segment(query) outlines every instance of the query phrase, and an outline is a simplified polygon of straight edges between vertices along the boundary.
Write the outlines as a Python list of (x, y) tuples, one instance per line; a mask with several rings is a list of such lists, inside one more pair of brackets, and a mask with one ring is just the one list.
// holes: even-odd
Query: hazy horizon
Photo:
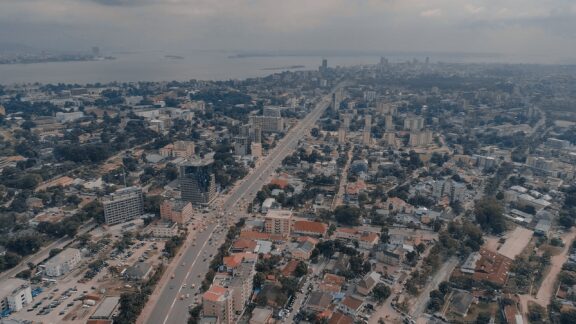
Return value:
[(339, 0), (293, 1), (287, 2), (255, 0), (4, 0), (0, 4), (0, 43), (19, 44), (36, 49), (59, 50), (86, 50), (92, 46), (98, 46), (108, 51), (175, 51), (208, 50), (258, 52), (312, 51), (319, 52), (349, 51), (382, 53), (469, 53), (473, 54), (518, 55), (537, 58), (538, 63), (576, 62), (576, 3), (568, 0), (503, 0), (498, 2), (490, 0), (463, 1), (455, 0), (371, 0), (351, 1)]

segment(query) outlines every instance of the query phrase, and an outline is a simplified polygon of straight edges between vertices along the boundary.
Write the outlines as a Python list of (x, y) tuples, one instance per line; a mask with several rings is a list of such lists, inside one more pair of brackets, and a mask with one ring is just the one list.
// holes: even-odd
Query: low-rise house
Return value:
[(259, 307), (255, 307), (253, 311), (252, 310), (252, 315), (250, 319), (249, 324), (270, 324), (272, 321), (273, 310), (269, 308)]
[(353, 324), (355, 319), (351, 317), (338, 311), (333, 313), (333, 314), (328, 322), (328, 324)]
[(356, 287), (357, 293), (364, 296), (368, 296), (372, 291), (372, 290), (380, 281), (381, 275), (376, 272), (372, 271), (364, 276), (357, 285)]
[(298, 260), (306, 260), (310, 259), (313, 250), (318, 242), (318, 241), (309, 237), (304, 237), (303, 239), (299, 240), (299, 242), (295, 249), (291, 251), (292, 257), (293, 257)]
[(347, 296), (341, 302), (338, 306), (338, 309), (343, 313), (349, 315), (354, 318), (361, 312), (362, 308), (364, 305), (364, 301), (351, 296)]
[(372, 249), (379, 241), (379, 235), (373, 232), (363, 231), (353, 228), (337, 228), (334, 235), (336, 239), (337, 239), (349, 242), (357, 242), (359, 247), (363, 249)]
[(310, 312), (316, 313), (320, 313), (326, 309), (331, 305), (332, 301), (332, 296), (327, 293), (314, 291), (310, 295), (304, 306), (304, 309)]
[(130, 267), (126, 269), (124, 273), (124, 277), (128, 280), (141, 280), (143, 281), (148, 279), (152, 273), (153, 268), (150, 264), (143, 262), (137, 262), (137, 263)]

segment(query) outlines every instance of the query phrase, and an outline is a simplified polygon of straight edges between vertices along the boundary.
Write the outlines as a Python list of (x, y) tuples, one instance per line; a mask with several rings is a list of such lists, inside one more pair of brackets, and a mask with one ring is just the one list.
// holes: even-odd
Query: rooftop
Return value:
[(17, 290), (18, 290), (22, 287), (26, 287), (28, 286), (28, 282), (20, 279), (14, 278), (7, 278), (9, 279), (4, 280), (0, 286), (0, 298), (3, 298), (7, 296), (11, 295)]

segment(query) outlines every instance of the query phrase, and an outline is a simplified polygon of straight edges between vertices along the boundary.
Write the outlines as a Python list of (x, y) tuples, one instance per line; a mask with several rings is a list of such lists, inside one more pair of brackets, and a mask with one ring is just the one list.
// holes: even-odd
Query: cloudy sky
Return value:
[(536, 55), (554, 58), (576, 58), (576, 1), (572, 0), (283, 0), (0, 0), (0, 43), (18, 43), (39, 48), (58, 49), (88, 48), (94, 45), (113, 50), (181, 50), (204, 49), (248, 50), (347, 50), (397, 52), (472, 52)]

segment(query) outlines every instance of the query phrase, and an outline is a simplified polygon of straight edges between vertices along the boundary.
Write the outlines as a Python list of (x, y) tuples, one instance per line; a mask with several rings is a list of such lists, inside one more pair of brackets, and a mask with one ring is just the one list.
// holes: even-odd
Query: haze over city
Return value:
[(0, 5), (0, 43), (16, 43), (39, 49), (60, 50), (75, 50), (97, 46), (111, 50), (168, 50), (175, 51), (208, 50), (293, 51), (332, 51), (389, 53), (394, 52), (424, 52), (491, 53), (517, 56), (521, 60), (531, 62), (559, 63), (572, 62), (576, 52), (576, 4), (569, 0), (508, 0), (502, 1), (482, 0), (472, 1), (450, 0), (363, 0), (359, 1), (331, 0), (306, 1), (224, 0), (4, 0)]

